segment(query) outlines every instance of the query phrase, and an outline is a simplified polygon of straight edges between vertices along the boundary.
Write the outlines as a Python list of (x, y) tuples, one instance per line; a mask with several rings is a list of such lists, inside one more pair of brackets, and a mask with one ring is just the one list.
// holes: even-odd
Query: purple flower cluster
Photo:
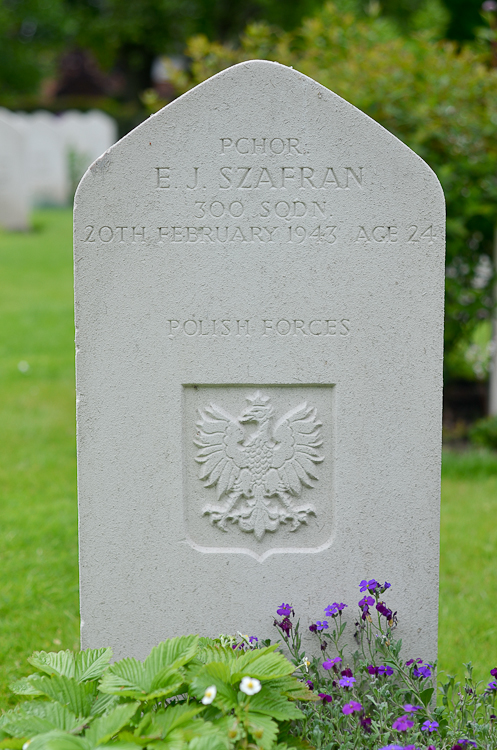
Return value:
[(334, 603), (325, 608), (324, 612), (327, 617), (337, 617), (341, 611), (349, 605), (343, 603), (339, 603), (335, 602)]
[(391, 584), (386, 582), (382, 586), (379, 582), (374, 579), (368, 580), (364, 579), (359, 583), (360, 591), (361, 592), (369, 591), (368, 592), (378, 595), (384, 593), (387, 589), (391, 587)]
[(373, 676), (388, 676), (392, 675), (394, 671), (392, 667), (384, 665), (375, 666), (373, 665), (368, 665), (367, 669), (369, 674)]

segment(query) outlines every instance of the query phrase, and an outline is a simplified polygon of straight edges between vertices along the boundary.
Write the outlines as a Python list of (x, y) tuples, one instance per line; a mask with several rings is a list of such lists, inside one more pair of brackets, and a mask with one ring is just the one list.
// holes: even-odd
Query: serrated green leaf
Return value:
[(203, 667), (193, 679), (190, 688), (191, 693), (199, 700), (203, 697), (206, 689), (214, 685), (217, 691), (215, 702), (223, 706), (224, 710), (229, 710), (233, 708), (237, 705), (237, 690), (230, 683), (231, 679), (229, 665), (221, 663), (211, 662)]
[[(158, 734), (162, 739), (166, 739), (173, 730), (180, 728), (182, 729), (193, 728), (199, 725), (192, 721), (207, 707), (195, 705), (183, 704), (184, 705), (169, 706), (156, 712), (151, 718), (151, 724), (148, 732), (154, 735)], [(206, 722), (200, 721), (200, 725), (204, 726)]]
[(10, 685), (9, 687), (11, 691), (18, 695), (29, 695), (38, 696), (44, 694), (32, 686), (31, 679), (33, 677), (39, 677), (39, 675), (30, 675), (30, 676), (21, 678)]
[(165, 668), (176, 669), (182, 666), (195, 656), (198, 644), (199, 636), (195, 635), (190, 635), (169, 639), (159, 644), (151, 650), (150, 654), (146, 658), (143, 663), (147, 673), (154, 676)]
[(52, 677), (42, 676), (35, 676), (32, 680), (32, 684), (45, 695), (56, 701), (62, 705), (67, 706), (75, 715), (88, 717), (92, 715), (92, 708), (97, 696), (97, 684), (93, 682), (86, 682), (78, 683), (76, 679), (60, 675), (53, 675)]
[(50, 675), (56, 674), (74, 678), (75, 666), (74, 654), (68, 650), (64, 651), (54, 652), (36, 651), (28, 658), (28, 662), (38, 669)]
[(213, 645), (208, 643), (201, 648), (198, 652), (197, 657), (202, 663), (217, 662), (225, 663), (230, 665), (238, 660), (238, 656), (232, 648)]
[[(233, 671), (239, 672), (260, 659), (274, 653), (278, 647), (278, 644), (274, 644), (265, 648), (250, 650), (242, 653), (234, 659), (236, 670)], [(282, 654), (278, 654), (282, 659), (286, 659)]]
[(139, 706), (139, 702), (133, 702), (120, 705), (114, 708), (106, 714), (95, 720), (93, 722), (85, 734), (85, 738), (91, 746), (96, 746), (107, 742), (123, 728), (129, 721), (136, 711)]
[(249, 711), (249, 730), (256, 744), (264, 750), (272, 750), (274, 744), (278, 733), (278, 725), (270, 717), (260, 714), (254, 714)]
[(38, 735), (30, 742), (29, 750), (92, 750), (88, 743), (82, 737), (78, 737), (73, 735), (58, 731), (55, 731)]
[(304, 718), (304, 714), (295, 704), (291, 702), (285, 697), (271, 691), (263, 686), (260, 692), (250, 697), (250, 712), (255, 711), (259, 713), (266, 714), (279, 721), (294, 720)]
[(292, 700), (299, 700), (303, 701), (316, 702), (320, 700), (318, 695), (311, 691), (307, 685), (295, 677), (291, 676), (287, 676), (271, 681), (271, 689), (276, 692), (280, 692)]
[(72, 731), (84, 724), (84, 719), (75, 715), (65, 707), (50, 701), (30, 701), (22, 704), (13, 710), (6, 713), (1, 717), (0, 724), (3, 731), (15, 737), (26, 737), (30, 738), (36, 735), (54, 730)]
[(92, 707), (92, 715), (97, 716), (110, 710), (119, 700), (118, 696), (113, 695), (109, 694), (99, 694), (94, 703)]
[(137, 660), (131, 657), (127, 657), (110, 666), (103, 676), (99, 688), (100, 692), (115, 694), (128, 694), (124, 690), (129, 688), (134, 693), (139, 692), (144, 696), (147, 692), (148, 685), (143, 685), (145, 673), (143, 664)]
[(80, 682), (99, 678), (107, 667), (112, 656), (112, 648), (102, 648), (100, 649), (88, 649), (76, 653), (75, 658), (75, 671), (74, 675), (77, 681)]
[[(236, 671), (232, 676), (232, 683), (240, 681), (244, 676), (248, 676), (262, 680), (269, 680), (284, 676), (289, 675), (295, 670), (295, 666), (290, 662), (280, 653), (269, 653), (252, 660), (246, 664), (236, 664)], [(243, 663), (243, 656), (238, 660)]]

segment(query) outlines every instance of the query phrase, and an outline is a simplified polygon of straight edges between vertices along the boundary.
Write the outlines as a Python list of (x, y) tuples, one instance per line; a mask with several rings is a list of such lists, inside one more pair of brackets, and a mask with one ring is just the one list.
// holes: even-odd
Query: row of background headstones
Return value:
[(117, 141), (117, 123), (102, 111), (95, 110), (85, 113), (72, 110), (58, 116), (43, 110), (30, 114), (12, 112), (0, 107), (0, 226), (12, 230), (26, 230), (29, 226), (29, 216), (32, 208), (38, 206), (63, 206), (69, 203), (80, 179), (90, 164)]

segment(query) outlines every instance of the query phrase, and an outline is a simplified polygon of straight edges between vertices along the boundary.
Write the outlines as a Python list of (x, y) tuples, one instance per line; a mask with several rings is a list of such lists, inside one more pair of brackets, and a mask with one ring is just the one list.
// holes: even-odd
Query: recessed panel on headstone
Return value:
[(347, 602), (353, 620), (362, 577), (375, 577), (392, 583), (388, 603), (399, 612), (399, 629), (408, 649), (434, 659), (437, 637), (439, 509), (444, 261), (444, 200), (438, 180), (423, 160), (366, 115), (308, 77), (276, 63), (255, 60), (226, 70), (170, 104), (115, 145), (88, 170), (75, 197), (75, 249), (82, 646), (112, 646), (116, 655), (144, 656), (157, 641), (189, 631), (210, 635), (240, 631), (264, 637), (274, 636), (272, 614), (282, 601), (292, 603), (305, 629), (334, 600)]

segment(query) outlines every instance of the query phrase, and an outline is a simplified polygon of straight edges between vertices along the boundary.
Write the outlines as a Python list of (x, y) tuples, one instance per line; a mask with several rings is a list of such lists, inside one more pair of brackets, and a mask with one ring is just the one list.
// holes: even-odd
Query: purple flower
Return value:
[(324, 693), (318, 693), (319, 696), (324, 706), (327, 702), (328, 703), (332, 702), (333, 699), (331, 695)]
[(473, 747), (477, 747), (477, 743), (468, 739), (458, 739), (458, 744), (462, 746), (468, 745), (472, 745)]
[(342, 661), (340, 657), (335, 657), (335, 658), (324, 661), (322, 666), (325, 670), (329, 670), (330, 669), (341, 662)]
[(423, 707), (410, 704), (407, 704), (403, 706), (405, 712), (408, 713), (415, 712), (419, 710)]
[(339, 681), (339, 685), (344, 688), (347, 688), (352, 687), (356, 680), (354, 677), (344, 676), (346, 677), (342, 677)]
[(274, 625), (278, 627), (288, 636), (292, 628), (292, 624), (288, 617), (286, 617), (280, 622), (274, 621)]
[(421, 727), (421, 731), (436, 732), (438, 729), (439, 725), (436, 721), (432, 721), (426, 720), (422, 726)]
[(314, 633), (317, 632), (317, 625), (314, 623), (309, 626), (309, 630)]
[(368, 581), (364, 579), (360, 582), (360, 592), (371, 591), (373, 591), (381, 585), (374, 579), (371, 579)]
[(347, 604), (334, 602), (333, 604), (328, 606), (324, 611), (327, 617), (336, 617), (342, 610), (348, 606)]
[(373, 676), (377, 676), (378, 674), (378, 667), (377, 667), (373, 665), (368, 665), (367, 669), (369, 674)]
[(378, 668), (378, 675), (381, 676), (389, 676), (393, 674), (393, 669), (389, 666), (380, 665)]
[(342, 709), (342, 711), (345, 715), (349, 715), (355, 712), (363, 711), (362, 710), (362, 705), (359, 703), (355, 701), (350, 701), (350, 702), (344, 705)]
[(360, 588), (360, 592), (364, 592), (367, 591), (368, 587), (368, 581), (365, 579), (364, 579), (360, 582), (359, 586)]
[(383, 589), (386, 590), (391, 587), (391, 584), (386, 582), (385, 582), (383, 586)]
[(374, 604), (375, 601), (373, 597), (369, 596), (365, 596), (358, 602), (358, 606), (362, 608), (363, 607), (375, 605)]
[(392, 726), (393, 729), (397, 731), (402, 731), (400, 732), (406, 731), (414, 726), (414, 722), (406, 715), (404, 715), (395, 720)]
[(376, 606), (377, 611), (382, 615), (388, 620), (391, 620), (393, 616), (393, 613), (391, 609), (387, 608), (383, 602), (379, 602)]
[(328, 622), (326, 621), (317, 621), (316, 623), (316, 627), (317, 631), (321, 631), (325, 629), (328, 629)]
[(314, 690), (314, 684), (311, 680), (307, 680), (306, 683), (310, 690)]
[(258, 641), (258, 638), (254, 636), (250, 636), (249, 638), (249, 642), (250, 644), (259, 642)]
[(378, 749), (381, 750), (404, 750), (403, 746), (402, 746), (395, 744), (391, 744)]
[(353, 677), (353, 673), (351, 669), (348, 667), (341, 671), (341, 676), (348, 677)]
[(418, 664), (422, 664), (423, 662), (424, 661), (420, 659), (414, 660), (416, 659), (410, 659), (410, 660), (406, 662), (406, 666), (408, 667), (415, 663)]
[(495, 677), (497, 678), (497, 667), (495, 668), (491, 670), (490, 669), (490, 674)]
[(425, 679), (431, 676), (432, 672), (431, 671), (431, 665), (428, 664), (423, 666), (418, 667), (414, 667), (412, 674), (413, 674), (413, 677), (420, 677)]
[(371, 733), (371, 727), (372, 721), (371, 717), (368, 717), (362, 716), (359, 718), (359, 722), (361, 726), (367, 733)]
[(497, 681), (493, 681), (489, 683), (488, 684), (487, 689), (493, 690), (497, 690)]
[(281, 616), (286, 618), (289, 617), (292, 611), (292, 606), (293, 605), (281, 603), (283, 604), (276, 610), (277, 614)]

